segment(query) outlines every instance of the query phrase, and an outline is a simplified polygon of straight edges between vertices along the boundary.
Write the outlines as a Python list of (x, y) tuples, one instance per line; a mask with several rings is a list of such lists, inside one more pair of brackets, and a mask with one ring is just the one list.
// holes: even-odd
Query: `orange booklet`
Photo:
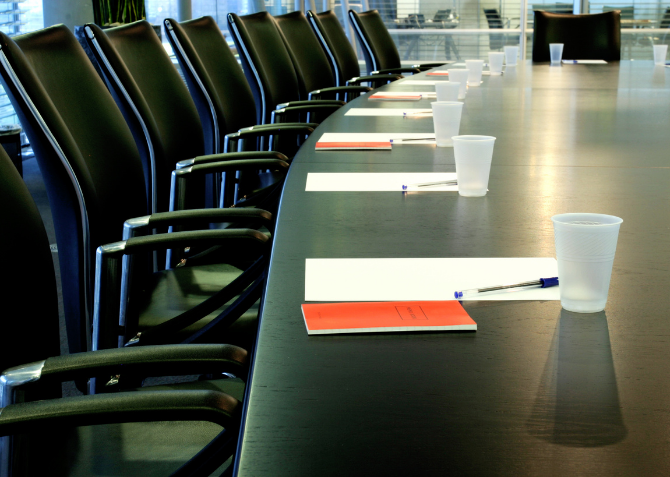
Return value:
[(325, 142), (317, 141), (315, 149), (320, 150), (392, 150), (392, 145), (391, 141), (369, 142)]
[(414, 331), (477, 331), (477, 325), (470, 317), (458, 301), (428, 301), (382, 302), (364, 303), (358, 302), (315, 304), (303, 304), (302, 309), (308, 334), (328, 334), (351, 333)]
[(376, 93), (369, 96), (368, 100), (374, 100), (397, 101), (417, 101), (422, 99), (422, 95), (418, 94), (413, 94), (409, 93), (405, 95), (395, 95), (380, 93)]
[(427, 72), (426, 75), (429, 76), (448, 76), (450, 72), (446, 71), (437, 71), (435, 72)]

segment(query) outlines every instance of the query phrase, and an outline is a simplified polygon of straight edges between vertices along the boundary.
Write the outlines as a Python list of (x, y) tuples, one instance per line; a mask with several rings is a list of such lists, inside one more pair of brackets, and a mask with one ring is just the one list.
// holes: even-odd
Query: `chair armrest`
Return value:
[(441, 62), (439, 63), (424, 63), (412, 65), (412, 67), (422, 69), (429, 69), (447, 65), (449, 63)]
[(133, 373), (146, 376), (173, 376), (230, 372), (237, 375), (248, 365), (248, 351), (236, 346), (222, 344), (184, 345), (175, 345), (147, 346), (86, 352), (49, 358), (41, 362), (11, 368), (4, 371), (0, 377), (2, 383), (14, 383), (10, 388), (14, 389), (22, 384), (21, 377), (31, 372), (30, 382), (63, 382), (89, 378), (99, 375), (115, 375), (123, 373)]
[(35, 431), (48, 427), (83, 426), (129, 422), (178, 421), (203, 420), (215, 423), (232, 430), (238, 426), (241, 404), (229, 395), (220, 392), (200, 390), (186, 391), (172, 391), (123, 392), (119, 393), (72, 397), (51, 400), (14, 404), (4, 407), (0, 415), (0, 435), (4, 436)]
[(310, 92), (308, 96), (310, 100), (320, 100), (323, 95), (329, 95), (344, 94), (345, 102), (349, 102), (357, 97), (362, 93), (370, 92), (373, 88), (358, 85), (360, 86), (349, 86), (331, 87), (323, 88)]
[(404, 76), (400, 74), (379, 74), (377, 75), (369, 75), (351, 78), (351, 79), (347, 81), (347, 85), (359, 85), (360, 83), (367, 82), (371, 84), (375, 88), (382, 86), (391, 82), (397, 80), (404, 78)]
[(288, 107), (300, 106), (311, 105), (333, 105), (333, 104), (342, 106), (346, 104), (346, 101), (336, 100), (301, 100), (297, 101), (292, 101), (284, 103), (281, 103), (277, 105), (276, 109), (280, 109)]
[(415, 67), (408, 67), (398, 68), (386, 69), (370, 72), (371, 75), (388, 73), (395, 74), (409, 73), (416, 74), (422, 72), (418, 67), (414, 66)]
[(188, 201), (195, 196), (189, 191), (190, 183), (207, 174), (218, 173), (236, 173), (240, 171), (276, 170), (286, 172), (289, 167), (289, 163), (283, 160), (275, 159), (250, 159), (248, 160), (233, 160), (217, 162), (207, 162), (202, 164), (185, 167), (173, 171), (171, 179), (170, 210), (175, 211), (179, 211), (193, 208)]
[(131, 238), (135, 237), (162, 225), (167, 225), (174, 226), (179, 225), (200, 224), (222, 222), (239, 222), (256, 221), (266, 226), (270, 226), (273, 221), (273, 214), (261, 209), (244, 208), (240, 209), (201, 209), (181, 210), (168, 212), (158, 213), (146, 216), (129, 219), (125, 221), (124, 226), (123, 240), (127, 240)]
[(218, 162), (230, 160), (270, 159), (276, 159), (286, 161), (290, 160), (283, 154), (275, 151), (247, 151), (243, 152), (235, 152), (219, 154), (213, 154), (202, 156), (198, 156), (194, 158), (180, 161), (176, 164), (176, 170), (195, 165), (206, 164), (212, 162)]
[[(310, 105), (312, 104), (283, 107), (272, 112), (272, 122), (276, 124), (282, 124), (282, 119), (289, 115), (303, 113), (307, 113), (307, 120), (309, 121), (312, 114), (323, 113), (327, 116), (341, 107), (344, 103), (338, 101), (336, 104), (318, 104)], [(313, 101), (312, 103), (316, 103), (319, 101)]]
[(239, 151), (244, 149), (246, 141), (268, 138), (268, 149), (271, 150), (275, 148), (275, 137), (296, 136), (296, 150), (304, 139), (314, 131), (318, 125), (317, 123), (300, 123), (289, 122), (280, 124), (257, 125), (241, 129), (235, 133), (226, 134), (224, 141), (224, 151), (228, 153), (235, 150)]

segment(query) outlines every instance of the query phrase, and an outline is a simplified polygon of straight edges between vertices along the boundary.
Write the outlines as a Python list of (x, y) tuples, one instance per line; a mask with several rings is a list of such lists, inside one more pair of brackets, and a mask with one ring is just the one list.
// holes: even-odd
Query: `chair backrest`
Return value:
[(138, 149), (144, 152), (143, 156), (145, 167), (151, 178), (149, 191), (152, 203), (152, 212), (163, 212), (169, 210), (171, 173), (176, 167), (177, 162), (205, 154), (205, 145), (203, 133), (197, 110), (188, 90), (164, 49), (151, 24), (146, 21), (137, 22), (103, 31), (95, 24), (86, 24), (86, 38), (100, 65), (106, 82), (133, 133)]
[(298, 77), (281, 33), (271, 15), (266, 12), (260, 12), (251, 15), (239, 16), (233, 13), (228, 14), (229, 29), (232, 35), (240, 57), (244, 72), (253, 93), (256, 104), (257, 118), (257, 124), (266, 124), (271, 122), (271, 114), (278, 104), (307, 98), (300, 98)]
[(210, 149), (217, 153), (223, 152), (225, 135), (256, 124), (256, 109), (252, 92), (241, 68), (234, 56), (215, 20), (210, 15), (180, 23), (170, 18), (164, 21), (168, 39), (179, 62), (190, 92), (198, 110), (206, 137), (206, 142), (212, 142)]
[(393, 40), (377, 10), (372, 10), (360, 13), (350, 10), (349, 17), (365, 58), (368, 74), (374, 71), (385, 69), (401, 68), (401, 63), (398, 51)]
[(621, 15), (620, 14), (621, 19), (630, 19), (630, 20), (634, 19), (634, 6), (625, 6), (621, 7), (613, 6), (603, 6), (603, 12), (620, 11)]
[(316, 14), (311, 11), (307, 11), (307, 18), (322, 48), (325, 52), (334, 75), (337, 86), (346, 86), (346, 82), (352, 78), (360, 76), (360, 70), (357, 55), (335, 13), (331, 10)]
[(608, 61), (619, 61), (621, 45), (620, 34), (620, 13), (616, 11), (589, 15), (555, 14), (543, 11), (536, 11), (533, 41), (533, 61), (538, 62), (549, 61), (549, 43), (564, 43), (563, 58), (568, 59), (602, 59)]
[(488, 9), (484, 8), (483, 11), (486, 17), (488, 25), (490, 29), (503, 29), (503, 22), (498, 10), (494, 8), (492, 9)]
[(69, 345), (71, 353), (87, 350), (89, 344), (92, 306), (94, 252), (99, 245), (121, 240), (124, 220), (147, 214), (147, 203), (142, 163), (130, 130), (116, 104), (73, 34), (63, 24), (39, 31), (12, 38), (0, 32), (0, 73), (3, 84), (34, 150), (45, 182), (55, 226)]
[(301, 97), (306, 97), (309, 92), (319, 89), (336, 86), (335, 78), (328, 60), (305, 16), (301, 11), (297, 11), (283, 15), (274, 18), (282, 34), (298, 75), (301, 90), (300, 93)]
[(439, 22), (453, 20), (455, 15), (453, 14), (452, 9), (444, 9), (442, 10), (437, 10), (433, 18), (433, 22)]
[(48, 238), (38, 210), (23, 180), (4, 149), (0, 147), (0, 220), (3, 224), (3, 230), (0, 234), (0, 247), (7, 252), (3, 254), (3, 264), (6, 277), (0, 290), (0, 295), (4, 304), (2, 324), (4, 342), (0, 349), (0, 370), (45, 359), (60, 354), (59, 343), (58, 302), (55, 278)]
[(670, 28), (670, 7), (667, 7), (664, 13), (658, 28)]

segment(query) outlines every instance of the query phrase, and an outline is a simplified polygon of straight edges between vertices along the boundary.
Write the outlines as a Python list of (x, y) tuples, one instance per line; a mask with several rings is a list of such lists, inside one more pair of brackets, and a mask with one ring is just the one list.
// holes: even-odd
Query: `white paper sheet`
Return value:
[(431, 80), (408, 80), (404, 81), (398, 85), (434, 85), (438, 82), (443, 82), (448, 81), (447, 77), (443, 78), (445, 79)]
[(346, 112), (344, 116), (375, 116), (379, 117), (386, 116), (397, 116), (404, 117), (406, 112), (408, 117), (425, 117), (432, 118), (432, 109), (408, 108), (393, 108), (395, 109), (387, 108), (353, 108)]
[(407, 192), (434, 192), (457, 191), (457, 185), (416, 186), (420, 183), (431, 183), (456, 179), (456, 173), (436, 173), (432, 172), (424, 173), (364, 173), (308, 173), (305, 191), (403, 191), (402, 185), (408, 185)]
[(380, 142), (392, 140), (396, 140), (416, 138), (431, 138), (424, 140), (418, 140), (407, 142), (394, 142), (393, 145), (435, 145), (435, 133), (392, 133), (325, 133), (319, 138), (318, 142)]
[[(429, 97), (436, 97), (436, 92), (432, 91), (433, 92), (421, 92), (407, 91), (403, 92), (393, 91), (394, 92), (388, 91), (379, 93), (388, 96), (397, 96), (416, 95), (420, 95), (424, 98)], [(429, 83), (434, 85), (434, 82), (429, 82)], [(407, 84), (406, 82), (402, 84)]]
[[(505, 284), (518, 283), (530, 280), (557, 276), (557, 261), (553, 258), (401, 258), (383, 259), (306, 259), (305, 301), (380, 301), (453, 300), (455, 291)], [(560, 300), (559, 286), (477, 296), (469, 300)]]

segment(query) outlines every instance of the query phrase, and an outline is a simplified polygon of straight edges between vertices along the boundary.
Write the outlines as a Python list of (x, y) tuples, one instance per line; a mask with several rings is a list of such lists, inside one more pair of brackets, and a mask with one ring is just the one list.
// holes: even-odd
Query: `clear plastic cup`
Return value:
[(461, 84), (459, 82), (451, 81), (444, 81), (436, 83), (435, 88), (438, 102), (449, 101), (457, 101), (459, 98), (459, 93)]
[(452, 137), (459, 134), (463, 103), (461, 102), (450, 101), (448, 102), (431, 102), (433, 113), (433, 119), (436, 138), (436, 143), (438, 147), (453, 147)]
[(489, 69), (491, 75), (498, 75), (502, 74), (503, 61), (505, 57), (505, 53), (501, 52), (489, 52), (488, 56), (489, 60)]
[(483, 60), (466, 60), (465, 62), (467, 70), (469, 71), (468, 80), (468, 86), (473, 87), (479, 87), (481, 82), (482, 73), (484, 62)]
[(602, 311), (606, 304), (620, 225), (624, 221), (620, 218), (608, 215), (585, 213), (570, 213), (553, 216), (556, 252), (560, 289), (561, 306), (568, 311), (583, 313), (594, 313)]
[(507, 66), (517, 66), (517, 59), (519, 50), (519, 46), (505, 46), (504, 48), (505, 58), (505, 62)]
[(564, 44), (560, 43), (549, 43), (550, 53), (551, 64), (560, 64), (562, 59), (563, 50)]
[(667, 53), (668, 45), (653, 45), (653, 51), (654, 61), (655, 65), (664, 65)]
[(478, 197), (485, 196), (487, 192), (494, 145), (496, 138), (491, 136), (465, 135), (453, 137), (454, 151), (459, 195), (467, 197)]
[(469, 72), (467, 69), (450, 69), (448, 78), (450, 82), (456, 82), (460, 83), (460, 88), (459, 92), (458, 99), (464, 99), (466, 95), (467, 89), (468, 80)]

